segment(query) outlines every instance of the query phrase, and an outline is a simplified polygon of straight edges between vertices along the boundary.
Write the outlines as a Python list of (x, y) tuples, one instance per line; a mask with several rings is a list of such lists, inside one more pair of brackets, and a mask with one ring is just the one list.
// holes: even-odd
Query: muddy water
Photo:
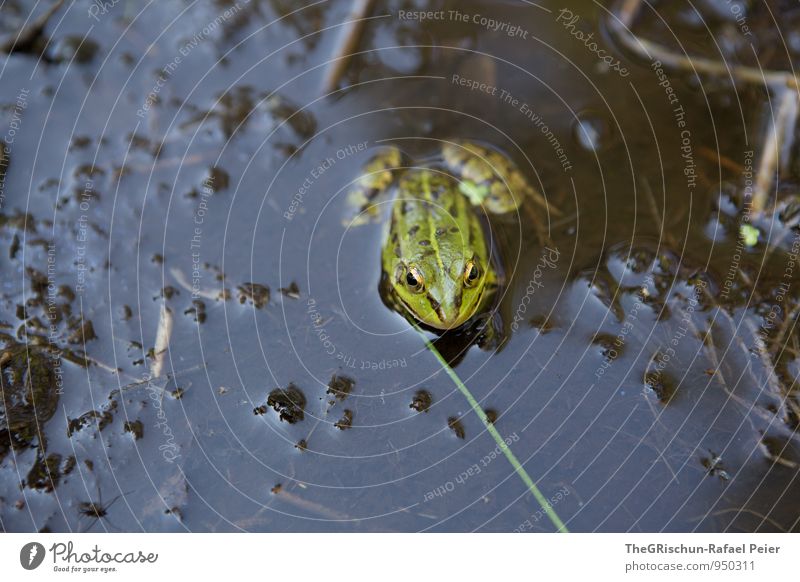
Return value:
[[(0, 223), (3, 250), (0, 313), (4, 347), (26, 344), (58, 353), (57, 412), (23, 435), (0, 432), (0, 523), (5, 530), (288, 531), (552, 531), (552, 525), (448, 376), (406, 321), (386, 308), (379, 294), (381, 226), (351, 227), (343, 194), (375, 147), (391, 141), (415, 158), (429, 154), (436, 140), (458, 137), (488, 142), (512, 156), (550, 203), (548, 249), (543, 249), (525, 218), (495, 221), (493, 228), (508, 280), (498, 305), (509, 337), (497, 354), (453, 341), (454, 370), (494, 418), (496, 427), (566, 525), (574, 531), (770, 531), (798, 529), (796, 378), (798, 335), (791, 321), (798, 298), (790, 212), (759, 222), (759, 243), (743, 249), (737, 240), (747, 176), (757, 161), (770, 109), (764, 90), (663, 70), (620, 49), (604, 24), (608, 12), (590, 2), (555, 4), (446, 2), (437, 16), (420, 23), (414, 2), (380, 2), (336, 92), (325, 97), (320, 89), (349, 10), (345, 2), (321, 2), (299, 10), (287, 1), (151, 3), (78, 3), (58, 10), (31, 41), (2, 60), (0, 95), (6, 144)], [(706, 2), (702, 20), (688, 8), (663, 12), (672, 28), (648, 12), (637, 31), (694, 53), (720, 56), (746, 61), (747, 41), (763, 51), (778, 28), (756, 9), (746, 21), (760, 36), (747, 35), (722, 3)], [(4, 5), (2, 38), (13, 38), (32, 8), (25, 2)], [(787, 49), (765, 54), (762, 65), (780, 68), (797, 59), (798, 45), (787, 23)], [(784, 204), (797, 194), (797, 164), (783, 174), (779, 193)], [(108, 508), (99, 520), (85, 502)]]

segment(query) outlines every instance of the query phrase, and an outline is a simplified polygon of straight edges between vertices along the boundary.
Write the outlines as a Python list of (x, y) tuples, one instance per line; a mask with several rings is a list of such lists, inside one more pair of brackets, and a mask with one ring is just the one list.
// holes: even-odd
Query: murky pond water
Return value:
[[(500, 351), (481, 350), (464, 337), (448, 337), (438, 345), (560, 518), (574, 531), (780, 531), (800, 528), (798, 294), (797, 151), (788, 149), (778, 191), (780, 212), (752, 218), (758, 240), (742, 244), (745, 191), (757, 169), (774, 103), (762, 87), (681, 72), (639, 59), (615, 39), (609, 10), (591, 2), (442, 2), (420, 23), (421, 1), (379, 1), (333, 94), (321, 90), (351, 7), (345, 2), (226, 1), (150, 3), (126, 1), (67, 3), (30, 31), (47, 6), (15, 1), (1, 7), (0, 41), (8, 52), (21, 28), (31, 33), (1, 60), (0, 129), (4, 137), (0, 206), (3, 414), (0, 418), (0, 526), (3, 530), (260, 531), (552, 531), (554, 526), (420, 335), (380, 299), (382, 225), (348, 226), (347, 190), (374, 149), (390, 142), (421, 159), (439, 139), (474, 139), (505, 151), (548, 199), (548, 245), (541, 244), (525, 216), (492, 222), (507, 281), (497, 305), (508, 337)], [(779, 30), (763, 7), (742, 15), (709, 0), (696, 11), (676, 4), (641, 14), (636, 34), (709, 57), (752, 66), (756, 47), (760, 66), (784, 71), (800, 57), (797, 9), (786, 9), (782, 50), (769, 49)]]

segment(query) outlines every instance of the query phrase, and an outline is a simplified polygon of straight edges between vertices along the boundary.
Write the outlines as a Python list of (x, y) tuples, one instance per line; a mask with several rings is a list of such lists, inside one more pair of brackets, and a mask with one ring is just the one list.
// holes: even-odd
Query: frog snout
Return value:
[(462, 314), (458, 305), (453, 301), (449, 301), (449, 302), (441, 304), (438, 314), (439, 318), (444, 329), (451, 329), (457, 327), (463, 323), (461, 319)]

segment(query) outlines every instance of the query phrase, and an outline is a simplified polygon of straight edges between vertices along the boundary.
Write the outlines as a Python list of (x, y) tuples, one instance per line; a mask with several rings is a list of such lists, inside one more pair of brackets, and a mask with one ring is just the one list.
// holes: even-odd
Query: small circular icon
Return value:
[(23, 546), (20, 552), (20, 562), (23, 568), (27, 570), (33, 570), (40, 566), (45, 557), (45, 549), (43, 545), (37, 542), (30, 542)]

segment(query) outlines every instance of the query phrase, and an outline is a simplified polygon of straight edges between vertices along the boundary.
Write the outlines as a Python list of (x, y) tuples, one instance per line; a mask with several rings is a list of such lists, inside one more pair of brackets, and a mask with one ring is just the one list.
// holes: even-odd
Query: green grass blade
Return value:
[(467, 400), (470, 406), (480, 419), (518, 475), (533, 495), (543, 510), (559, 532), (569, 532), (566, 526), (546, 499), (495, 427), (489, 420), (482, 408), (461, 379), (419, 327), (414, 326), (425, 342), (428, 349), (435, 356), (442, 367)]

